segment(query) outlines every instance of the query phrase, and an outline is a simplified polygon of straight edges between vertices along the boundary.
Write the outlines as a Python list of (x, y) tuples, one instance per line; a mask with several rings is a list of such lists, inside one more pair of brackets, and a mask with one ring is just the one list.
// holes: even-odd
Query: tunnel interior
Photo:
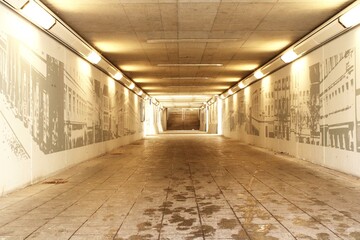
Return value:
[(360, 239), (360, 209), (358, 205), (360, 168), (360, 73), (357, 62), (360, 57), (360, 2), (351, 0), (321, 1), (294, 0), (290, 1), (144, 0), (0, 0), (0, 239), (286, 239)]

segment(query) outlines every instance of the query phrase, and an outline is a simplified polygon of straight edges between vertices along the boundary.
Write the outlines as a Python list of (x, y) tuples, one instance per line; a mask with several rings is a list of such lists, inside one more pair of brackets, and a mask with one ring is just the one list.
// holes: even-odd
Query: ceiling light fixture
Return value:
[(138, 93), (139, 96), (142, 96), (143, 95), (143, 91), (141, 89)]
[(289, 63), (296, 59), (299, 56), (292, 50), (287, 51), (285, 54), (284, 53), (281, 57), (282, 61), (286, 63)]
[(118, 80), (122, 80), (121, 79), (123, 76), (124, 75), (120, 72), (118, 72), (114, 75), (114, 79)]
[(229, 88), (228, 93), (230, 95), (234, 94), (234, 93), (231, 88), (230, 90)]
[(239, 88), (241, 89), (245, 88), (245, 84), (244, 86), (243, 82), (239, 82), (238, 85)]
[(207, 80), (208, 79), (213, 79), (209, 77), (165, 77), (161, 79), (168, 80), (198, 80), (203, 79)]
[(202, 38), (197, 39), (195, 38), (190, 38), (188, 39), (151, 39), (147, 40), (147, 43), (153, 44), (164, 43), (218, 43), (227, 42), (231, 42), (242, 41), (239, 39), (220, 39)]
[(262, 70), (257, 70), (254, 74), (254, 75), (256, 79), (260, 79), (265, 76), (264, 75), (261, 71)]
[(196, 64), (192, 63), (194, 64), (157, 64), (158, 67), (221, 67), (224, 65), (222, 64)]
[(5, 0), (6, 3), (10, 4), (13, 8), (17, 9), (21, 9), (28, 1), (29, 0)]
[(98, 64), (100, 62), (101, 58), (102, 57), (95, 52), (93, 50), (87, 57), (87, 58), (90, 62), (94, 64)]
[(339, 18), (339, 22), (346, 28), (352, 27), (360, 23), (360, 4), (351, 9), (347, 12), (341, 16)]
[(22, 7), (21, 11), (24, 15), (25, 16), (34, 23), (38, 25), (47, 30), (48, 30), (53, 26), (55, 25), (56, 21), (54, 17), (50, 14), (43, 8), (35, 2), (32, 0), (28, 2)]
[(132, 81), (129, 86), (129, 90), (130, 88), (131, 90), (135, 88), (135, 85)]
[[(86, 59), (93, 64), (98, 64), (97, 67), (101, 69), (110, 76), (117, 80), (120, 80), (124, 77), (120, 70), (112, 64), (106, 59), (99, 55), (96, 50), (80, 36), (58, 17), (43, 4), (38, 0), (3, 0), (3, 3), (14, 9), (21, 15), (34, 24), (42, 28), (53, 37), (75, 52), (80, 56)], [(129, 88), (135, 88), (135, 84), (131, 84)], [(142, 91), (140, 88), (136, 91)]]

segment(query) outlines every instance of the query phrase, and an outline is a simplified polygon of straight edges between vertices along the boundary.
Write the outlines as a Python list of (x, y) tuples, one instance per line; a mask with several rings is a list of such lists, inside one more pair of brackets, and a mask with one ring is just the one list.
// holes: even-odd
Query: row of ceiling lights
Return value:
[(318, 47), (337, 36), (341, 33), (359, 24), (360, 22), (360, 6), (359, 1), (357, 1), (325, 23), (295, 44), (289, 49), (279, 56), (276, 57), (253, 73), (248, 77), (242, 80), (219, 96), (215, 96), (205, 103), (203, 107), (213, 104), (218, 97), (224, 99), (232, 95), (238, 91), (248, 86), (258, 80), (259, 80), (287, 64), (293, 61), (314, 49), (314, 48)]
[[(40, 26), (72, 48), (82, 55), (90, 62), (97, 65), (104, 70), (115, 79), (124, 83), (128, 88), (132, 90), (140, 96), (145, 95), (142, 90), (138, 87), (131, 80), (127, 78), (115, 67), (109, 62), (103, 58), (78, 35), (59, 19), (54, 17), (54, 14), (41, 4), (33, 0), (3, 0), (32, 22)], [(254, 73), (231, 88), (225, 93), (221, 94), (220, 98), (224, 99), (274, 71), (298, 58), (311, 50), (315, 47), (334, 37), (346, 29), (353, 27), (360, 23), (360, 5), (356, 2), (346, 9), (346, 12), (323, 26), (308, 36), (302, 41), (284, 53), (256, 71)], [(80, 41), (86, 51), (81, 51), (82, 49), (77, 48), (76, 44), (72, 44), (69, 40), (57, 31), (58, 29), (52, 30), (57, 21), (61, 24), (58, 24), (62, 31), (68, 31), (64, 36), (70, 35)], [(158, 101), (155, 99), (152, 101), (159, 105)], [(147, 95), (143, 97), (149, 99)], [(91, 52), (86, 54), (87, 50)], [(208, 104), (213, 101), (209, 100)], [(282, 62), (280, 63), (280, 58)]]
[[(68, 26), (64, 23), (54, 14), (41, 3), (34, 0), (2, 0), (9, 5), (19, 13), (33, 23), (41, 27), (51, 35), (55, 37), (93, 64), (96, 65), (106, 72), (116, 80), (122, 82), (126, 87), (145, 99), (149, 99), (150, 97), (144, 93), (142, 89), (135, 85), (135, 83), (123, 75), (123, 73), (98, 53), (84, 40), (78, 35)], [(155, 98), (151, 101), (158, 107), (159, 103)]]

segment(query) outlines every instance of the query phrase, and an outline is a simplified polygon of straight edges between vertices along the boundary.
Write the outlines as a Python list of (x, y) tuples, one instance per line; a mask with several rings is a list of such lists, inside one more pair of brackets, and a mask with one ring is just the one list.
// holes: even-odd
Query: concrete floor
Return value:
[(355, 178), (305, 162), (296, 160), (242, 144), (235, 141), (217, 136), (186, 134), (167, 134), (148, 138), (120, 148), (110, 154), (83, 163), (65, 171), (44, 182), (26, 188), (0, 198), (0, 239), (172, 239), (360, 239), (360, 181)]

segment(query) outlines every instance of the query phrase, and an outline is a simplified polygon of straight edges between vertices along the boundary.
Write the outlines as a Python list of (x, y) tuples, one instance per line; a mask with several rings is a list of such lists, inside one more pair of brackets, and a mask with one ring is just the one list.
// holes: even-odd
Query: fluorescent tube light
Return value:
[(257, 70), (254, 74), (254, 75), (256, 79), (260, 79), (265, 76), (264, 75), (261, 71), (262, 70)]
[(284, 54), (281, 56), (282, 61), (286, 62), (284, 63), (289, 63), (296, 59), (298, 56), (293, 50), (289, 50), (291, 51), (288, 51)]
[(87, 58), (91, 63), (96, 64), (100, 62), (101, 58), (101, 55), (100, 57), (97, 53), (93, 51), (93, 52), (90, 53), (87, 57)]
[(27, 0), (5, 0), (5, 2), (6, 2), (16, 9), (20, 9), (29, 1)]
[(214, 43), (231, 42), (235, 42), (240, 40), (238, 39), (229, 39), (231, 38), (225, 39), (218, 39), (204, 38), (200, 39), (194, 38), (190, 38), (188, 39), (151, 39), (147, 40), (147, 43), (153, 44), (162, 43), (189, 43), (187, 42), (194, 43)]
[(224, 65), (222, 64), (157, 64), (158, 67), (221, 67)]
[(208, 79), (213, 79), (209, 77), (165, 77), (160, 79), (169, 80), (199, 80), (203, 79), (207, 80)]
[(123, 76), (124, 75), (120, 72), (118, 72), (114, 75), (114, 79), (118, 80), (122, 80), (121, 79)]
[(129, 89), (134, 89), (135, 87), (135, 85), (132, 81), (130, 85), (129, 84)]
[(53, 26), (54, 26), (56, 22), (55, 18), (39, 5), (35, 2), (31, 0), (26, 4), (22, 7), (21, 11), (29, 20), (47, 30), (48, 30)]
[(339, 17), (339, 21), (343, 26), (347, 28), (352, 27), (360, 23), (360, 4), (351, 9), (343, 15)]

